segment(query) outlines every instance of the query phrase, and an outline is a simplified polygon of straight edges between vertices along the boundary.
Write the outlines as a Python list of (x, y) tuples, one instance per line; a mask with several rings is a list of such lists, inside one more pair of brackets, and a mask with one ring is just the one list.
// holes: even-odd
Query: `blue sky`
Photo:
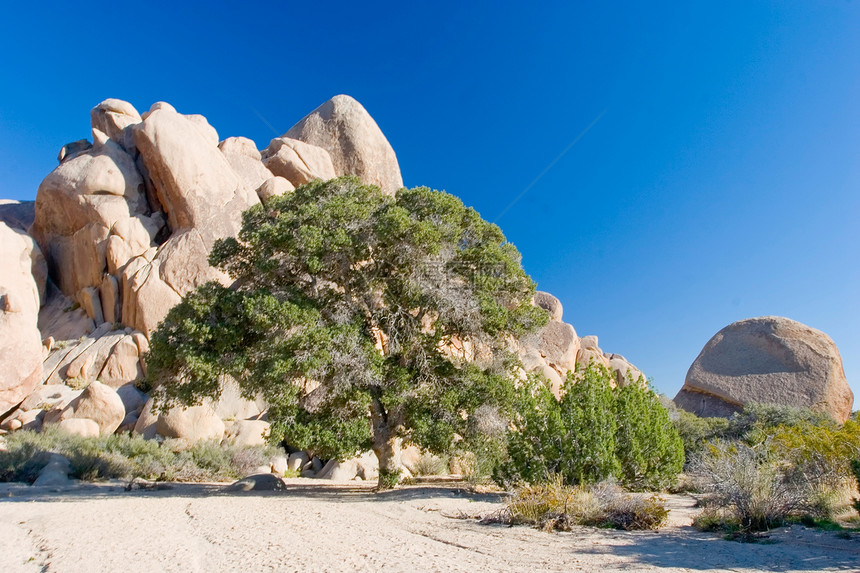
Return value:
[[(689, 366), (710, 336), (734, 320), (770, 314), (786, 316), (827, 332), (840, 347), (848, 380), (860, 395), (860, 47), (860, 2), (803, 0), (775, 2), (546, 2), (537, 7), (505, 2), (337, 2), (183, 3), (138, 3), (126, 10), (114, 3), (4, 5), (0, 31), (0, 198), (33, 199), (40, 180), (56, 166), (56, 152), (66, 142), (89, 136), (89, 109), (108, 96), (129, 100), (142, 112), (157, 100), (169, 101), (183, 113), (203, 113), (223, 137), (244, 135), (262, 147), (330, 96), (345, 92), (362, 101), (392, 143), (408, 186), (424, 185), (452, 192), (499, 225), (523, 253), (525, 266), (539, 286), (562, 299), (566, 318), (580, 335), (597, 334), (604, 350), (623, 354), (653, 378), (657, 389), (673, 397)], [(593, 127), (534, 184), (528, 187), (597, 117)], [(526, 189), (530, 189), (505, 213), (505, 208)]]

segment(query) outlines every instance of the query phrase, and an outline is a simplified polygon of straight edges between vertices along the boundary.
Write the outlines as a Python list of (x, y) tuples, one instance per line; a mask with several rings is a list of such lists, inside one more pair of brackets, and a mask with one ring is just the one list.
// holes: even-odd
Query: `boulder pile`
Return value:
[[(352, 174), (392, 195), (403, 185), (396, 154), (374, 120), (356, 100), (342, 94), (328, 100), (261, 151), (248, 138), (232, 137), (222, 140), (203, 115), (183, 114), (161, 101), (142, 114), (126, 101), (107, 99), (90, 110), (92, 136), (61, 147), (57, 166), (40, 184), (35, 202), (0, 201), (0, 405), (0, 432), (53, 426), (71, 433), (92, 436), (131, 431), (152, 439), (158, 435), (192, 443), (199, 440), (226, 440), (238, 444), (261, 444), (269, 431), (264, 402), (242, 398), (235, 384), (225, 379), (220, 401), (162, 412), (153, 409), (153, 400), (136, 386), (145, 376), (149, 337), (171, 308), (196, 287), (211, 280), (227, 283), (228, 277), (208, 264), (208, 252), (217, 239), (235, 235), (241, 226), (241, 212), (310, 181)], [(558, 391), (566, 374), (580, 364), (596, 361), (613, 370), (620, 385), (642, 374), (619, 355), (602, 353), (594, 336), (580, 339), (571, 325), (562, 322), (562, 304), (549, 293), (538, 293), (534, 303), (550, 311), (552, 319), (541, 331), (517, 344), (527, 370), (544, 372)], [(308, 474), (343, 479), (374, 476), (373, 461), (365, 457), (326, 466), (317, 458), (290, 457), (289, 466)]]

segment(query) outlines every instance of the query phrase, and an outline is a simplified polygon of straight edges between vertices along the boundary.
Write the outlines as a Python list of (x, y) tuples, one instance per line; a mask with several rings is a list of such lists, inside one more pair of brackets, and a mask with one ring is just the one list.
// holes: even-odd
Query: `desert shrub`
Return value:
[(232, 446), (230, 449), (230, 463), (234, 472), (241, 477), (245, 476), (259, 468), (270, 465), (270, 460), (281, 452), (276, 448), (269, 446), (242, 447)]
[(133, 471), (133, 464), (125, 458), (119, 455), (106, 452), (88, 451), (84, 450), (73, 452), (68, 456), (70, 463), (70, 476), (85, 481), (96, 481), (102, 479), (121, 478), (130, 475)]
[(837, 427), (837, 425), (829, 415), (806, 408), (772, 404), (765, 404), (751, 403), (746, 405), (742, 411), (734, 414), (728, 421), (727, 426), (712, 436), (724, 440), (742, 440), (749, 444), (758, 443), (765, 440), (779, 427), (791, 427), (804, 425)]
[(448, 473), (449, 469), (449, 459), (448, 455), (440, 456), (427, 452), (423, 452), (414, 465), (413, 470), (413, 475), (417, 477), (420, 476), (434, 476)]
[(494, 470), (508, 457), (507, 446), (507, 421), (497, 408), (489, 405), (484, 405), (476, 408), (466, 425), (463, 437), (452, 449), (459, 471), (469, 483), (476, 484), (491, 481), (494, 476)]
[(51, 443), (47, 435), (26, 431), (18, 431), (6, 436), (6, 451), (0, 452), (0, 481), (19, 481), (32, 483), (37, 478), (39, 473), (49, 461), (50, 447)]
[(562, 419), (558, 401), (551, 392), (548, 381), (533, 373), (524, 382), (518, 390), (516, 430), (508, 432), (507, 441), (508, 460), (497, 468), (494, 474), (496, 481), (508, 488), (519, 482), (538, 483), (547, 479), (552, 475), (561, 475), (561, 466), (563, 443), (567, 434), (566, 426)]
[(840, 427), (831, 422), (818, 423), (804, 421), (791, 425), (782, 425), (772, 430), (769, 440), (779, 456), (805, 475), (812, 483), (833, 489), (840, 487), (852, 476), (851, 460), (860, 458), (860, 423), (849, 419), (844, 425)]
[(752, 446), (742, 442), (717, 442), (708, 445), (704, 453), (691, 464), (690, 471), (697, 481), (700, 489), (708, 495), (704, 500), (705, 510), (695, 524), (701, 528), (735, 528), (743, 532), (761, 531), (783, 524), (787, 518), (804, 514), (808, 511), (812, 490), (810, 483), (803, 474), (785, 463), (775, 452), (768, 441)]
[(570, 530), (573, 526), (582, 525), (630, 530), (659, 528), (666, 521), (668, 513), (662, 500), (654, 495), (649, 497), (626, 493), (613, 482), (602, 482), (597, 484), (572, 486), (566, 484), (561, 476), (555, 475), (538, 484), (525, 485), (515, 490), (506, 507), (508, 521), (513, 524), (530, 524), (546, 530)]
[(683, 442), (669, 417), (669, 413), (655, 393), (641, 379), (616, 390), (615, 415), (617, 421), (616, 442), (616, 454), (620, 468), (619, 479), (628, 487), (636, 489), (654, 489), (661, 490), (673, 485), (683, 468), (685, 457)]
[(508, 435), (507, 448), (510, 459), (496, 471), (495, 477), (500, 484), (509, 487), (521, 482), (534, 484), (545, 480), (551, 475), (559, 475), (567, 485), (593, 483), (615, 476), (626, 486), (637, 488), (661, 488), (670, 485), (683, 467), (683, 445), (661, 401), (641, 380), (619, 389), (612, 389), (613, 374), (604, 367), (592, 364), (569, 375), (563, 388), (564, 394), (559, 401), (553, 396), (547, 381), (533, 375), (519, 387), (519, 413)]
[(615, 413), (615, 401), (611, 381), (615, 377), (606, 367), (591, 365), (568, 376), (564, 389), (564, 394), (559, 402), (561, 416), (565, 426), (566, 434), (562, 443), (562, 463), (561, 472), (570, 483), (590, 483), (599, 481), (618, 474), (620, 467), (616, 454), (616, 433), (618, 425)]
[(716, 439), (731, 441), (740, 440), (750, 444), (758, 443), (766, 439), (780, 427), (824, 427), (836, 429), (837, 425), (827, 414), (809, 409), (772, 404), (760, 404), (752, 403), (746, 405), (742, 411), (735, 414), (730, 418), (703, 418), (682, 410), (678, 410), (678, 415), (674, 423), (683, 441), (688, 461), (702, 452), (707, 442)]
[[(851, 465), (852, 473), (854, 474), (857, 485), (858, 491), (860, 491), (860, 460), (854, 459), (856, 460), (852, 460)], [(855, 498), (852, 505), (857, 512), (860, 513), (860, 499)]]
[(0, 478), (4, 481), (23, 481), (32, 483), (47, 463), (52, 452), (65, 456), (70, 461), (70, 476), (80, 479), (89, 480), (122, 477), (128, 471), (130, 466), (122, 457), (106, 451), (102, 448), (103, 440), (96, 438), (86, 438), (61, 432), (52, 428), (46, 428), (44, 432), (18, 431), (7, 436), (7, 452), (0, 453)]

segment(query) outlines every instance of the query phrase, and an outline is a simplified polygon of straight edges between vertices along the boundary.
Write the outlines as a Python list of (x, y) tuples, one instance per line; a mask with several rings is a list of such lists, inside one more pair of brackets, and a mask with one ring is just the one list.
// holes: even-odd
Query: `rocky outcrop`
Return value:
[(266, 443), (270, 433), (270, 426), (268, 422), (260, 420), (241, 420), (231, 423), (225, 432), (225, 441), (238, 446), (261, 446)]
[(377, 124), (360, 103), (347, 95), (337, 95), (317, 108), (291, 128), (284, 137), (301, 141), (325, 149), (330, 155), (336, 175), (354, 174), (365, 183), (377, 185), (384, 192), (392, 195), (403, 186), (399, 165), (394, 151)]
[(621, 355), (605, 353), (599, 348), (597, 336), (578, 337), (572, 325), (562, 322), (563, 310), (561, 302), (549, 293), (537, 291), (533, 303), (550, 313), (550, 321), (538, 332), (518, 341), (518, 353), (526, 371), (531, 372), (537, 371), (550, 381), (551, 389), (557, 397), (561, 397), (562, 387), (569, 372), (574, 371), (577, 366), (584, 367), (591, 363), (605, 367), (613, 373), (615, 386), (624, 386), (631, 382), (635, 382), (644, 377), (641, 372)]
[[(53, 425), (84, 436), (131, 430), (152, 439), (158, 435), (187, 442), (224, 439), (237, 444), (261, 444), (268, 430), (267, 403), (242, 396), (234, 381), (223, 379), (221, 399), (189, 408), (153, 409), (153, 399), (134, 387), (145, 375), (148, 338), (171, 308), (199, 285), (212, 280), (228, 284), (230, 278), (208, 265), (208, 254), (216, 240), (233, 235), (240, 229), (242, 212), (313, 180), (351, 174), (393, 196), (403, 183), (396, 155), (374, 120), (360, 104), (348, 96), (337, 96), (317, 108), (261, 152), (251, 140), (237, 136), (219, 141), (218, 133), (203, 116), (183, 114), (161, 101), (142, 114), (124, 100), (107, 99), (90, 110), (92, 141), (79, 140), (61, 147), (58, 166), (41, 182), (34, 205), (0, 201), (0, 290), (0, 352), (11, 352), (16, 358), (0, 375), (0, 429), (11, 431)], [(633, 367), (619, 356), (584, 347), (572, 325), (563, 322), (561, 301), (547, 293), (536, 293), (535, 303), (550, 312), (551, 321), (531, 338), (510, 342), (519, 349), (527, 370), (538, 370), (551, 379), (557, 394), (567, 374), (591, 354), (619, 374), (619, 384)], [(373, 479), (377, 472), (375, 455), (367, 454), (325, 468), (313, 454), (283, 459), (282, 473), (288, 466), (309, 475), (328, 475), (338, 479)], [(450, 350), (477, 360), (480, 354), (470, 342), (456, 340)], [(18, 312), (21, 324), (2, 323)], [(25, 294), (6, 297), (6, 290)]]
[(151, 218), (142, 179), (131, 156), (115, 142), (108, 139), (105, 143), (67, 159), (42, 181), (37, 194), (34, 222), (31, 231), (47, 259), (51, 277), (66, 295), (81, 303), (84, 295), (81, 291), (88, 288), (98, 289), (109, 266), (115, 268), (122, 266), (132, 257), (145, 253), (163, 223), (159, 217)]
[(688, 371), (684, 385), (674, 400), (677, 405), (700, 416), (729, 416), (751, 402), (810, 408), (827, 413), (840, 423), (850, 416), (853, 403), (853, 394), (845, 378), (840, 354), (835, 344), (825, 333), (784, 317), (767, 316), (738, 321), (724, 328), (708, 341)]
[(44, 282), (40, 285), (35, 277), (44, 277), (44, 270), (34, 268), (44, 264), (38, 248), (29, 236), (0, 222), (0, 366), (0, 417), (21, 401), (42, 381), (42, 367), (43, 349), (41, 336), (37, 327), (40, 302), (40, 291), (44, 293)]
[(209, 405), (199, 405), (186, 408), (175, 407), (165, 414), (159, 415), (156, 424), (157, 433), (162, 436), (182, 440), (189, 445), (200, 441), (216, 440), (220, 442), (225, 432), (225, 424), (216, 414), (214, 409)]

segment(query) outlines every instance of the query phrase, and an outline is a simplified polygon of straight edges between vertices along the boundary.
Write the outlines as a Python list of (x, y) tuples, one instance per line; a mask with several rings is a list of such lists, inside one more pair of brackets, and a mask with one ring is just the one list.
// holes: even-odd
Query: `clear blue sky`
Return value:
[(244, 134), (263, 146), (329, 97), (344, 92), (360, 100), (378, 122), (397, 152), (406, 184), (446, 189), (493, 221), (597, 116), (601, 119), (498, 221), (541, 289), (558, 295), (579, 335), (598, 334), (604, 350), (623, 354), (653, 378), (657, 389), (673, 397), (702, 346), (719, 329), (735, 320), (769, 314), (788, 316), (828, 333), (840, 348), (849, 381), (860, 397), (860, 30), (860, 2), (814, 0), (747, 2), (547, 2), (538, 7), (506, 2), (298, 2), (222, 3), (140, 2), (127, 9), (116, 3), (6, 3), (0, 20), (0, 198), (33, 199), (40, 180), (54, 167), (61, 144), (89, 136), (89, 108), (108, 97), (127, 99), (143, 112), (156, 100), (169, 101), (184, 113), (203, 113), (224, 137)]

